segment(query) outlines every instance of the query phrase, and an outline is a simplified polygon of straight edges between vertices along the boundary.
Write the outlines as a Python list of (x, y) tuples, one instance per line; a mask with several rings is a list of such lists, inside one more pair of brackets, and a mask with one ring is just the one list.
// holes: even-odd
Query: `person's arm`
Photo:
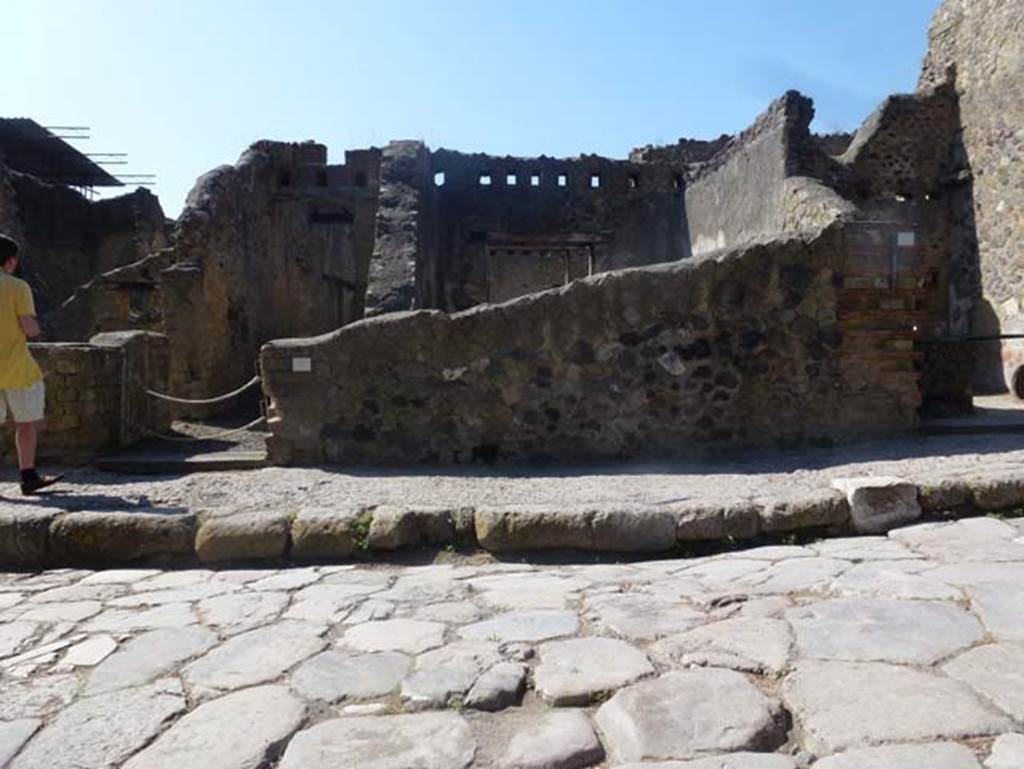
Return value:
[(16, 303), (16, 310), (18, 317), (19, 324), (27, 339), (37, 338), (41, 332), (36, 316), (33, 297), (30, 289), (27, 284), (21, 284), (23, 290), (17, 292)]
[(35, 315), (23, 315), (18, 318), (22, 330), (26, 337), (26, 338), (31, 339), (37, 338), (41, 334), (41, 330)]

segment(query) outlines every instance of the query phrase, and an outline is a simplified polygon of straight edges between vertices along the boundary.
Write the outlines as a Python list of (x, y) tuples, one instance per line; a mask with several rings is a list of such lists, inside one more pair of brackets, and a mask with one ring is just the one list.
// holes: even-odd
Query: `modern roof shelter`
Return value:
[(123, 182), (108, 172), (94, 161), (51, 131), (28, 118), (0, 118), (0, 157), (7, 166), (16, 171), (29, 174), (43, 181), (83, 188), (125, 186)]

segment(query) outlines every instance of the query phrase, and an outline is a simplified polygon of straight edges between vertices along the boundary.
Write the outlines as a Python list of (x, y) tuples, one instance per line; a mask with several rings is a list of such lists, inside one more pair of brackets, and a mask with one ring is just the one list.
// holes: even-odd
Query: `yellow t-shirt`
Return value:
[(27, 340), (19, 322), (19, 316), (35, 316), (35, 310), (31, 289), (27, 283), (0, 271), (0, 389), (16, 389), (30, 387), (42, 378), (42, 372), (28, 350)]

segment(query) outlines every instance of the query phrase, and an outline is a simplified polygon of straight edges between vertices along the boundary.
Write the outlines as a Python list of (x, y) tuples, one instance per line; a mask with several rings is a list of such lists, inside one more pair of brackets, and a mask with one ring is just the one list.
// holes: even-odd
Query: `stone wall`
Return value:
[[(930, 43), (921, 78), (921, 89), (931, 88), (949, 78), (955, 82), (962, 131), (958, 143), (961, 166), (953, 170), (961, 191), (955, 218), (957, 247), (961, 250), (957, 265), (964, 277), (953, 284), (959, 292), (954, 298), (967, 321), (960, 329), (976, 335), (1024, 333), (1024, 270), (1021, 263), (1024, 240), (1024, 5), (1017, 0), (946, 0), (935, 14), (929, 33)], [(1001, 362), (980, 360), (981, 385), (989, 390), (1009, 386), (1021, 357), (1010, 343), (1003, 345)], [(995, 369), (995, 378), (984, 374)]]
[(59, 307), (41, 317), (46, 338), (63, 341), (72, 341), (86, 339), (103, 332), (131, 329), (158, 331), (164, 327), (163, 281), (164, 273), (175, 264), (175, 250), (170, 248), (159, 251), (131, 264), (101, 274), (76, 289), (72, 296)]
[(9, 233), (20, 241), (23, 247), (21, 270), (23, 276), (33, 287), (38, 308), (42, 312), (52, 309), (68, 298), (76, 288), (97, 274), (135, 261), (168, 244), (168, 226), (157, 197), (142, 188), (115, 198), (91, 201), (70, 187), (46, 184), (30, 176), (9, 170), (0, 165), (0, 231)]
[(808, 164), (801, 152), (806, 144), (810, 152), (823, 152), (812, 140), (808, 128), (814, 113), (811, 100), (791, 90), (772, 104), (749, 128), (734, 138), (700, 167), (686, 185), (685, 208), (692, 253), (697, 254), (734, 247), (783, 232), (786, 224), (786, 178), (802, 174)]
[(904, 432), (916, 426), (919, 397), (913, 365), (912, 334), (898, 328), (871, 334), (871, 317), (857, 312), (845, 318), (842, 303), (846, 289), (880, 303), (890, 290), (844, 285), (848, 231), (837, 223), (821, 234), (765, 243), (685, 261), (601, 274), (558, 289), (450, 315), (425, 310), (365, 320), (319, 338), (272, 341), (260, 353), (265, 385), (273, 404), (270, 449), (273, 462), (385, 463), (608, 459), (694, 455), (753, 446), (775, 446)]
[[(40, 438), (39, 455), (42, 460), (69, 463), (86, 461), (101, 453), (134, 443), (147, 431), (162, 430), (170, 425), (169, 413), (143, 391), (147, 388), (164, 392), (167, 386), (168, 362), (167, 338), (143, 331), (97, 335), (87, 343), (30, 344), (31, 351), (44, 372), (47, 393), (46, 426)], [(0, 455), (9, 465), (15, 462), (13, 426), (9, 423), (0, 430)]]
[(380, 158), (376, 151), (347, 152), (345, 165), (328, 165), (324, 146), (310, 142), (299, 144), (257, 142), (233, 165), (218, 168), (199, 178), (176, 225), (174, 247), (95, 278), (45, 322), (62, 339), (85, 338), (94, 332), (126, 328), (150, 329), (168, 335), (171, 351), (170, 388), (175, 395), (188, 398), (208, 397), (235, 388), (253, 375), (260, 345), (269, 339), (296, 334), (322, 333), (362, 317), (368, 267), (373, 250)]
[(896, 94), (888, 97), (865, 121), (856, 133), (849, 147), (839, 160), (846, 172), (840, 183), (849, 197), (856, 199), (883, 198), (892, 199), (896, 197), (915, 199), (940, 195), (947, 180), (952, 145), (958, 126), (958, 117), (955, 91), (949, 83), (944, 82), (915, 94)]
[(175, 268), (164, 275), (164, 329), (172, 343), (171, 387), (186, 397), (205, 397), (235, 388), (253, 375), (259, 346), (268, 339), (295, 334), (323, 333), (362, 316), (367, 266), (372, 252), (377, 172), (372, 158), (365, 158), (367, 169), (326, 165), (326, 150), (322, 145), (257, 142), (232, 166), (220, 167), (200, 179), (190, 193), (176, 229)]
[(649, 145), (633, 149), (629, 155), (629, 161), (636, 163), (667, 163), (688, 166), (696, 170), (702, 164), (710, 161), (732, 143), (735, 137), (728, 134), (724, 134), (713, 140), (700, 140), (681, 137), (674, 145)]
[(409, 309), (416, 305), (422, 305), (422, 299), (417, 301), (417, 295), (431, 290), (422, 285), (422, 279), (417, 275), (418, 255), (426, 249), (425, 241), (428, 216), (424, 210), (429, 170), (429, 152), (421, 141), (396, 141), (384, 148), (381, 155), (380, 194), (375, 226), (376, 230), (373, 255), (370, 264), (365, 304), (367, 316)]
[(421, 306), (452, 311), (560, 285), (594, 272), (677, 260), (689, 254), (681, 199), (683, 178), (672, 165), (633, 163), (592, 156), (571, 159), (499, 157), (442, 150), (431, 152), (426, 211), (430, 217), (423, 252)]

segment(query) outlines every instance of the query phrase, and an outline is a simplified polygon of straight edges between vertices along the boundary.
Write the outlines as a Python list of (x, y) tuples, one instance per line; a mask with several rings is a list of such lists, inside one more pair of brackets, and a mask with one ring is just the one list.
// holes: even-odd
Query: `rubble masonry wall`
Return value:
[(916, 426), (917, 392), (909, 334), (880, 344), (853, 334), (847, 349), (837, 312), (844, 265), (845, 233), (838, 223), (823, 233), (758, 244), (686, 261), (596, 275), (561, 288), (451, 315), (427, 310), (368, 319), (318, 338), (273, 341), (262, 349), (261, 362), (266, 388), (273, 400), (272, 462), (378, 463), (609, 459), (692, 455), (750, 446), (776, 446), (906, 431)]

